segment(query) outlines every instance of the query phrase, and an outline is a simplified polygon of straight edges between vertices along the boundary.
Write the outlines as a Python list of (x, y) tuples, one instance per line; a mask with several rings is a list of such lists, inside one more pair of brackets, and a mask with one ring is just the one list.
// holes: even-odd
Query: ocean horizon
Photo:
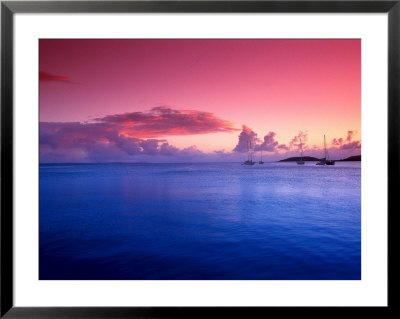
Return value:
[[(149, 161), (121, 161), (99, 162), (39, 162), (39, 165), (64, 165), (62, 164), (71, 165), (87, 165), (94, 164), (98, 165), (115, 164), (238, 164), (242, 164), (245, 160), (238, 160), (234, 161), (185, 161), (171, 162)], [(270, 161), (263, 159), (263, 162), (268, 164), (275, 163), (295, 163), (295, 161), (283, 161), (286, 159)], [(362, 161), (348, 161), (341, 159), (334, 159), (335, 162), (360, 162)], [(313, 161), (309, 160), (305, 160), (306, 163), (314, 163), (319, 161), (317, 160)], [(258, 159), (255, 165), (263, 165), (258, 163)]]

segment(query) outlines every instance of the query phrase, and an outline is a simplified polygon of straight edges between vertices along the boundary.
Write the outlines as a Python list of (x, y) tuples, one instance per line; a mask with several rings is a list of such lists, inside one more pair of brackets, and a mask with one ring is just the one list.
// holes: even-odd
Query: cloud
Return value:
[(201, 152), (193, 146), (181, 150), (173, 146), (169, 145), (165, 139), (145, 139), (125, 136), (118, 133), (118, 127), (104, 123), (90, 123), (68, 122), (63, 123), (47, 122), (41, 122), (39, 138), (41, 148), (48, 151), (73, 150), (79, 150), (88, 156), (92, 153), (101, 151), (103, 152), (107, 149), (111, 152), (117, 150), (128, 155), (164, 155), (168, 156), (175, 155), (185, 155)]
[(232, 132), (237, 131), (231, 122), (221, 119), (209, 112), (189, 110), (180, 111), (163, 106), (154, 108), (147, 112), (138, 112), (110, 115), (87, 122), (40, 122), (40, 144), (42, 149), (48, 152), (60, 153), (60, 149), (79, 150), (81, 154), (85, 154), (89, 157), (95, 153), (99, 156), (102, 154), (106, 157), (105, 151), (122, 153), (129, 156), (143, 155), (186, 156), (202, 153), (194, 146), (182, 150), (168, 144), (167, 140), (156, 138), (171, 135), (203, 134), (221, 132)]
[(182, 149), (180, 152), (181, 155), (192, 156), (205, 154), (196, 147), (198, 146), (192, 145), (192, 146)]
[(354, 141), (349, 143), (343, 144), (340, 148), (340, 149), (345, 150), (349, 150), (360, 149), (361, 147), (361, 142), (359, 141)]
[(161, 155), (170, 156), (175, 156), (179, 154), (180, 150), (176, 147), (171, 145), (166, 142), (160, 145), (159, 151)]
[(76, 83), (72, 82), (68, 76), (58, 75), (53, 74), (43, 71), (39, 71), (39, 81), (42, 82), (54, 81), (59, 82), (64, 82), (74, 84)]
[(138, 155), (142, 153), (143, 151), (143, 147), (142, 149), (141, 143), (146, 141), (136, 138), (131, 138), (123, 136), (118, 136), (113, 142), (114, 142), (116, 146), (125, 152), (129, 155)]
[(331, 143), (333, 145), (337, 145), (335, 146), (342, 145), (344, 140), (342, 139), (344, 138), (334, 138)]
[(355, 131), (348, 131), (347, 134), (346, 140), (347, 142), (351, 142), (353, 137), (357, 132)]
[[(299, 131), (298, 135), (294, 136), (292, 140), (290, 141), (289, 145), (289, 149), (295, 149), (297, 150), (300, 146), (301, 143), (303, 150), (306, 149), (305, 142), (309, 141), (308, 140), (308, 133), (307, 131), (303, 132), (304, 131)], [(300, 140), (301, 138), (301, 142), (300, 144)]]
[(149, 112), (135, 112), (111, 115), (94, 119), (95, 122), (107, 124), (121, 127), (121, 134), (129, 137), (146, 138), (152, 138), (176, 135), (186, 135), (203, 134), (223, 132), (233, 132), (238, 131), (231, 122), (224, 120), (209, 112), (190, 110), (175, 110), (167, 106), (160, 106), (152, 108)]
[(233, 152), (238, 152), (242, 153), (244, 152), (248, 152), (249, 148), (253, 148), (254, 150), (255, 145), (258, 140), (257, 135), (253, 130), (248, 127), (244, 125), (243, 124), (241, 133), (240, 133), (238, 138), (238, 142), (236, 146), (233, 150)]
[[(283, 151), (288, 151), (289, 147), (284, 144), (280, 144), (275, 138), (277, 133), (271, 131), (264, 136), (263, 140), (260, 140), (255, 132), (247, 126), (243, 125), (242, 127), (242, 131), (239, 136), (239, 139), (238, 143), (232, 152), (241, 152), (239, 153), (247, 152), (251, 143), (252, 150), (257, 151), (276, 152)], [(257, 145), (256, 144), (262, 142), (262, 143)]]
[(219, 150), (213, 150), (215, 151), (212, 153), (220, 155), (230, 154), (223, 149)]
[[(237, 130), (231, 123), (215, 116), (211, 113), (198, 111), (185, 111), (174, 110), (168, 107), (156, 107), (147, 112), (139, 112), (111, 115), (98, 118), (89, 122), (40, 122), (40, 162), (76, 162), (149, 161), (163, 162), (194, 161), (241, 161), (242, 153), (247, 152), (250, 145), (256, 151), (266, 151), (271, 159), (283, 154), (297, 156), (301, 138), (303, 149), (307, 149), (307, 156), (319, 156), (320, 148), (315, 146), (303, 147), (308, 138), (307, 132), (300, 131), (288, 144), (281, 144), (276, 139), (277, 133), (270, 131), (264, 136), (262, 140), (257, 137), (257, 133), (247, 126), (243, 124), (237, 143), (233, 151), (217, 150), (210, 153), (204, 153), (195, 146), (180, 148), (168, 143), (167, 136), (177, 134), (206, 134), (212, 132), (233, 132)], [(329, 152), (339, 158), (347, 154), (352, 155), (361, 148), (361, 141), (354, 141), (355, 131), (348, 131), (346, 138), (334, 138)]]
[(277, 149), (280, 150), (284, 150), (288, 151), (289, 149), (289, 147), (284, 144), (281, 144), (277, 146)]
[(194, 146), (181, 149), (171, 145), (164, 139), (156, 138), (173, 135), (204, 134), (222, 132), (232, 132), (237, 131), (231, 122), (219, 118), (212, 113), (192, 110), (174, 110), (168, 107), (163, 106), (154, 108), (147, 112), (137, 112), (111, 115), (96, 119), (90, 122), (40, 122), (40, 142), (41, 158), (45, 161), (60, 161), (63, 155), (68, 159), (72, 158), (97, 161), (103, 161), (135, 156), (175, 156), (188, 157), (204, 154)]
[[(256, 151), (261, 151), (274, 152), (279, 146), (279, 142), (275, 140), (276, 133), (271, 131), (266, 135), (264, 136), (264, 140), (262, 144), (256, 146)], [(281, 145), (280, 149), (282, 149), (284, 145)]]
[(331, 143), (332, 145), (337, 146), (342, 150), (347, 150), (360, 149), (361, 147), (361, 141), (353, 141), (354, 136), (357, 134), (357, 131), (349, 131), (351, 130), (347, 131), (347, 135), (346, 138), (334, 138)]
[(78, 146), (94, 144), (99, 142), (108, 144), (111, 141), (115, 141), (118, 137), (118, 130), (114, 129), (108, 125), (105, 125), (101, 123), (93, 123), (89, 124), (77, 122), (40, 122), (40, 127), (39, 140), (41, 145), (48, 145), (51, 149), (62, 148), (70, 148)]
[(349, 131), (351, 130), (347, 131), (347, 135), (346, 138), (334, 138), (331, 143), (333, 145), (339, 146), (344, 144), (346, 142), (350, 142), (354, 139), (353, 138), (357, 133), (357, 131)]

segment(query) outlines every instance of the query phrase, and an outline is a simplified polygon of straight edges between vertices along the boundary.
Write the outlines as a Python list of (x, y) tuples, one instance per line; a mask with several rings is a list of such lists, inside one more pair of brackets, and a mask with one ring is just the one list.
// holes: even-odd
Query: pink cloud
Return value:
[(333, 145), (337, 145), (335, 146), (342, 145), (344, 140), (342, 139), (344, 138), (334, 138), (331, 143)]
[(304, 150), (306, 148), (305, 146), (306, 144), (304, 143), (308, 141), (308, 133), (307, 131), (303, 132), (304, 131), (299, 131), (299, 133), (295, 136), (293, 138), (290, 142), (289, 145), (289, 149), (295, 149), (297, 150), (300, 146), (300, 138), (301, 140), (301, 144)]
[(357, 132), (355, 131), (348, 131), (347, 134), (346, 140), (347, 142), (351, 142), (353, 137)]
[(116, 125), (122, 128), (120, 133), (130, 137), (146, 138), (150, 138), (175, 135), (186, 135), (203, 134), (223, 132), (231, 132), (238, 131), (231, 122), (222, 119), (210, 112), (191, 110), (175, 110), (167, 106), (153, 107), (149, 112), (135, 112), (120, 114), (110, 115), (100, 118), (96, 118), (95, 121), (111, 125)]
[(72, 82), (68, 76), (61, 75), (57, 75), (53, 74), (43, 71), (39, 71), (39, 81), (42, 82), (54, 81), (59, 82), (64, 82), (74, 84), (74, 82)]
[(354, 136), (357, 134), (357, 131), (352, 130), (354, 131), (349, 130), (348, 132), (347, 130), (347, 134), (346, 138), (334, 138), (331, 143), (332, 145), (337, 146), (341, 149), (343, 150), (360, 149), (361, 147), (361, 141), (353, 141)]

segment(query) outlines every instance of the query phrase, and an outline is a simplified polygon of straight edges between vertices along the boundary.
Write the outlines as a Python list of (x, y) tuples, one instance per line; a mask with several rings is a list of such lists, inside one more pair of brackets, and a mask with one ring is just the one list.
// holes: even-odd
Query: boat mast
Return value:
[(302, 144), (301, 137), (300, 139), (300, 143), (301, 157), (301, 161), (303, 161), (303, 157)]
[(325, 155), (325, 159), (327, 159), (327, 153), (326, 146), (325, 133), (324, 135), (324, 147)]

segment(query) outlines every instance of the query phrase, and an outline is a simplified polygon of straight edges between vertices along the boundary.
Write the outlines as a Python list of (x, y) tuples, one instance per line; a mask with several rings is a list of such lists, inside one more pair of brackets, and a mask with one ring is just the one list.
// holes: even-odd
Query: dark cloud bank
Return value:
[(189, 160), (193, 158), (201, 159), (206, 155), (194, 146), (181, 149), (169, 144), (166, 139), (158, 138), (175, 135), (189, 135), (239, 131), (230, 122), (222, 119), (209, 112), (190, 110), (175, 110), (165, 106), (152, 108), (149, 112), (138, 112), (110, 115), (95, 119), (91, 122), (86, 123), (74, 122), (40, 122), (40, 162), (79, 161), (99, 162), (118, 161), (130, 161), (134, 157), (140, 156), (144, 159), (149, 159), (157, 155), (160, 160), (171, 157), (182, 160)]

